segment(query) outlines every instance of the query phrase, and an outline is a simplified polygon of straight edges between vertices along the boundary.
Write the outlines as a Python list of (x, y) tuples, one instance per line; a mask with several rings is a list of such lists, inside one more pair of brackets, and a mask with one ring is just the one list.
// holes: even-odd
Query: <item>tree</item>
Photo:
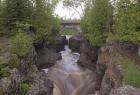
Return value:
[[(66, 8), (75, 10), (79, 15), (81, 17), (83, 16), (82, 12), (83, 14), (85, 10), (85, 7), (88, 7), (86, 6), (91, 4), (91, 0), (63, 0), (63, 4)], [(81, 9), (82, 13), (80, 13), (79, 9)]]
[(115, 34), (116, 40), (120, 41), (125, 42), (140, 43), (140, 16), (139, 18), (140, 14), (140, 10), (139, 12), (140, 7), (139, 4), (140, 4), (138, 0), (133, 0), (133, 2), (129, 0), (120, 0), (122, 1), (118, 2), (118, 11), (115, 18), (115, 26), (114, 24)]
[(35, 3), (35, 12), (34, 16), (35, 14), (33, 21), (33, 25), (36, 29), (37, 31), (35, 37), (35, 43), (37, 43), (44, 42), (47, 38), (48, 40), (50, 36), (53, 30), (52, 31), (53, 27), (54, 22), (55, 24), (53, 13), (54, 6), (56, 5), (57, 1), (54, 2), (53, 0), (52, 0), (53, 2), (50, 1), (46, 2), (46, 0), (36, 0)]
[(3, 2), (0, 0), (0, 31), (2, 29), (3, 17)]
[(0, 1), (0, 28), (1, 30), (2, 20), (2, 4), (1, 0)]
[(5, 13), (5, 22), (4, 20), (5, 24), (4, 22), (5, 27), (7, 27), (8, 31), (12, 31), (12, 30), (16, 29), (16, 24), (19, 23), (24, 23), (28, 22), (31, 17), (32, 10), (31, 12), (32, 9), (29, 8), (31, 8), (31, 4), (30, 0), (5, 0), (6, 6), (5, 11), (4, 9)]
[(100, 46), (106, 42), (107, 35), (108, 33), (111, 29), (111, 25), (112, 17), (113, 13), (111, 4), (110, 4), (109, 0), (92, 0), (92, 4), (94, 4), (90, 7), (87, 7), (85, 15), (82, 20), (82, 24), (81, 25), (85, 36), (90, 42), (92, 44), (96, 46)]

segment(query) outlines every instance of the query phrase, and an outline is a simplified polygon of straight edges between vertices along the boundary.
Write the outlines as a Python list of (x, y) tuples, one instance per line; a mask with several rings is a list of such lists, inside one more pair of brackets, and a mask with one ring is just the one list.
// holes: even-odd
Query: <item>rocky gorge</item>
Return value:
[[(65, 36), (59, 37), (52, 42), (48, 43), (44, 43), (43, 45), (37, 45), (34, 47), (32, 47), (26, 56), (22, 58), (19, 58), (19, 63), (21, 64), (16, 67), (10, 69), (9, 74), (0, 78), (0, 95), (139, 95), (140, 89), (124, 83), (124, 73), (122, 64), (126, 64), (122, 62), (126, 59), (136, 60), (137, 68), (139, 65), (138, 46), (133, 44), (127, 43), (115, 43), (107, 44), (101, 47), (97, 47), (91, 46), (89, 42), (79, 35), (69, 37), (69, 42)], [(1, 55), (4, 64), (10, 64), (13, 60), (13, 55), (8, 52), (3, 52)], [(48, 72), (43, 72), (45, 68)]]

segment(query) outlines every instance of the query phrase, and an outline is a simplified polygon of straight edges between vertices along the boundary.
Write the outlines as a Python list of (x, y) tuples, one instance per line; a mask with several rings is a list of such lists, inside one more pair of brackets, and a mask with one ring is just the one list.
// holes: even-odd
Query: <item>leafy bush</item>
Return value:
[(115, 18), (115, 23), (114, 28), (116, 40), (120, 41), (121, 42), (125, 42), (140, 43), (140, 16), (139, 18), (140, 13), (139, 9), (140, 9), (139, 3), (132, 3), (128, 0), (130, 2), (124, 1), (122, 4), (121, 0), (119, 5), (118, 3), (119, 9), (119, 10)]
[(14, 68), (18, 67), (20, 63), (20, 59), (19, 58), (16, 54), (12, 54), (10, 64), (11, 62), (10, 67)]
[(28, 53), (32, 46), (32, 41), (27, 34), (20, 32), (21, 33), (17, 33), (17, 35), (12, 39), (11, 44), (11, 52), (19, 56), (19, 57), (23, 57)]
[(30, 89), (30, 85), (26, 83), (21, 83), (19, 86), (20, 91), (20, 95), (27, 95), (28, 90)]
[(0, 68), (0, 79), (2, 77), (6, 77), (10, 75), (10, 74), (9, 70), (10, 71), (9, 67), (3, 67), (5, 68)]
[(10, 72), (8, 71), (10, 71), (8, 66), (6, 66), (3, 62), (2, 58), (0, 58), (0, 78), (9, 76), (10, 74)]

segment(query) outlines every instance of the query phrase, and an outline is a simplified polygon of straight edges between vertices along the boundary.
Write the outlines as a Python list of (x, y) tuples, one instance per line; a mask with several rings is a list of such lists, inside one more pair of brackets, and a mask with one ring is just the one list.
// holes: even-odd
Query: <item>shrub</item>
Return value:
[(21, 83), (19, 86), (20, 91), (20, 95), (27, 95), (27, 93), (30, 88), (29, 84), (25, 83)]
[(28, 53), (32, 46), (32, 41), (27, 34), (20, 32), (21, 33), (17, 33), (17, 35), (12, 39), (11, 44), (11, 52), (19, 56), (19, 57), (23, 57)]
[(10, 64), (11, 62), (10, 67), (14, 68), (19, 66), (20, 62), (20, 60), (16, 54), (12, 54), (11, 57), (11, 59)]
[(2, 77), (6, 77), (10, 75), (10, 74), (9, 70), (10, 71), (9, 67), (3, 67), (5, 68), (0, 68), (0, 79)]
[(2, 58), (0, 58), (0, 78), (9, 76), (10, 74), (10, 72), (8, 71), (10, 71), (8, 66), (6, 66), (3, 62)]

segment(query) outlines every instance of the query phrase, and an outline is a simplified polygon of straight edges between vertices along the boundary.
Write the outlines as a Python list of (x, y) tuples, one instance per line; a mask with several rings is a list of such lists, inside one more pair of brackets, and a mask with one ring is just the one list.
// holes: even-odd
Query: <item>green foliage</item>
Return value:
[(1, 30), (2, 18), (2, 4), (1, 0), (0, 1), (0, 30)]
[(19, 86), (20, 91), (20, 95), (27, 95), (28, 90), (29, 92), (30, 86), (30, 85), (26, 83), (21, 83)]
[(22, 30), (24, 32), (33, 32), (29, 34), (33, 34), (34, 32), (33, 38), (34, 36), (34, 43), (41, 43), (43, 42), (50, 37), (51, 37), (58, 34), (60, 32), (58, 32), (60, 28), (60, 23), (59, 18), (55, 17), (54, 18), (53, 12), (56, 5), (59, 1), (59, 0), (23, 0), (2, 0), (0, 3), (0, 22), (0, 26), (2, 26), (2, 33), (0, 29), (0, 35), (3, 36), (4, 34), (9, 36), (13, 36), (14, 35), (20, 31)]
[(0, 58), (0, 78), (9, 76), (10, 74), (9, 70), (10, 72), (10, 70), (8, 66), (4, 64), (2, 58)]
[(24, 23), (29, 21), (30, 20), (32, 11), (31, 10), (31, 4), (30, 0), (5, 0), (5, 2), (6, 6), (4, 12), (5, 10), (5, 14), (4, 25), (6, 29), (7, 27), (8, 31), (16, 32), (11, 30), (18, 28), (16, 26), (16, 24), (17, 22)]
[(116, 40), (120, 41), (125, 42), (140, 43), (140, 10), (139, 12), (140, 7), (138, 2), (136, 3), (130, 2), (130, 0), (126, 0), (128, 1), (119, 2), (119, 10), (115, 18), (115, 26), (114, 24), (115, 34)]
[(33, 25), (36, 29), (37, 31), (34, 38), (34, 43), (41, 43), (50, 37), (50, 34), (52, 37), (52, 34), (55, 35), (57, 31), (57, 35), (58, 34), (57, 30), (58, 32), (60, 27), (59, 19), (54, 17), (53, 16), (53, 7), (52, 9), (51, 4), (47, 4), (46, 5), (45, 0), (36, 0), (35, 14), (33, 15), (35, 15), (33, 21)]
[(17, 33), (15, 37), (14, 36), (11, 42), (11, 52), (19, 56), (19, 57), (23, 57), (28, 53), (32, 46), (32, 41), (27, 34), (20, 32), (21, 33)]
[(61, 24), (60, 18), (56, 17), (53, 17), (52, 20), (52, 28), (51, 32), (52, 30), (51, 34), (55, 35), (59, 35), (58, 34), (60, 30)]
[(112, 20), (112, 16), (113, 12), (112, 11), (112, 7), (109, 1), (110, 0), (95, 0), (91, 3), (93, 3), (93, 6), (92, 7), (88, 7), (86, 10), (85, 16), (83, 17), (82, 21), (81, 26), (86, 38), (88, 39), (91, 44), (96, 46), (100, 46), (104, 43), (106, 42), (107, 35), (110, 30)]
[(46, 39), (48, 34), (51, 30), (51, 27), (49, 23), (51, 22), (51, 18), (50, 20), (51, 16), (51, 12), (50, 14), (48, 10), (48, 14), (46, 10), (48, 9), (47, 8), (45, 4), (44, 6), (45, 3), (43, 1), (45, 0), (36, 0), (36, 5), (35, 16), (35, 20), (33, 22), (33, 26), (35, 26), (37, 30), (37, 31), (34, 38), (34, 43), (41, 43)]
[(4, 11), (3, 8), (4, 10), (4, 5), (2, 1), (3, 0), (0, 0), (0, 34), (2, 31), (3, 23), (3, 19), (4, 13), (3, 15)]
[(135, 63), (130, 61), (127, 62), (123, 64), (124, 76), (123, 80), (125, 84), (131, 85), (136, 87), (140, 87), (140, 72), (136, 67)]
[(67, 29), (63, 31), (62, 30), (61, 35), (74, 35), (78, 33), (76, 30), (72, 29)]
[(9, 67), (4, 67), (6, 68), (0, 68), (0, 78), (9, 76), (10, 75), (10, 71), (9, 73), (10, 70)]
[(10, 62), (10, 66), (11, 68), (15, 68), (19, 66), (20, 65), (20, 61), (19, 57), (15, 54), (12, 54)]

